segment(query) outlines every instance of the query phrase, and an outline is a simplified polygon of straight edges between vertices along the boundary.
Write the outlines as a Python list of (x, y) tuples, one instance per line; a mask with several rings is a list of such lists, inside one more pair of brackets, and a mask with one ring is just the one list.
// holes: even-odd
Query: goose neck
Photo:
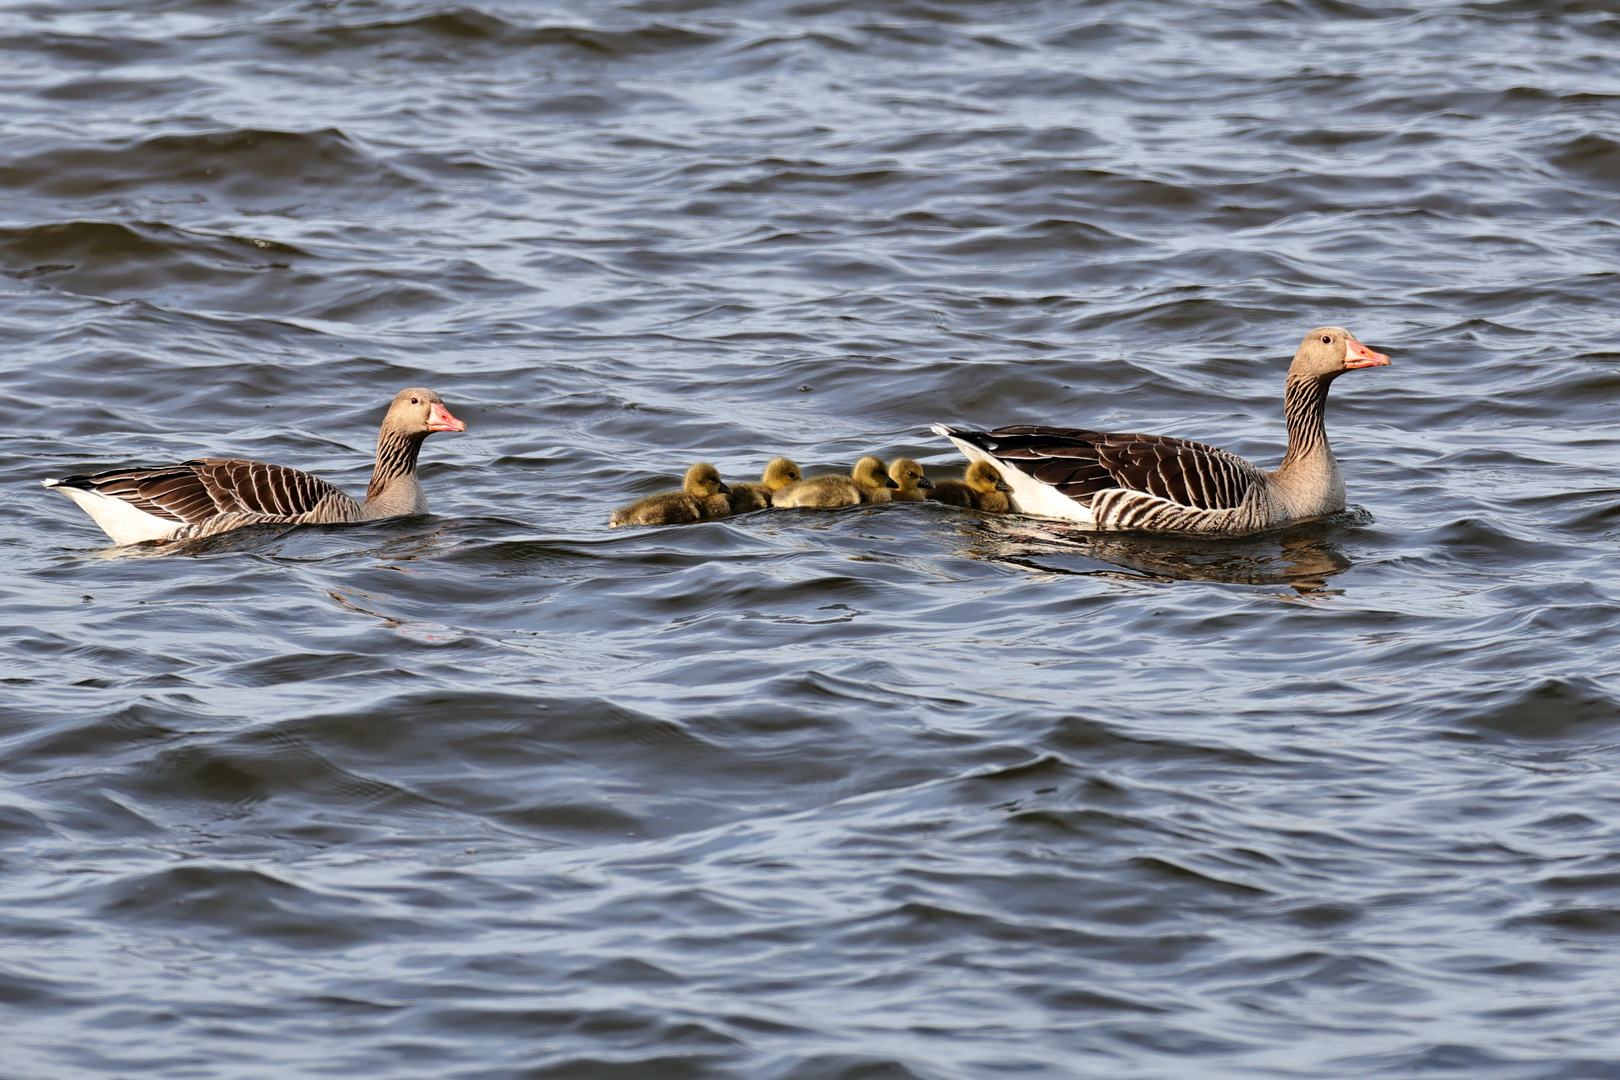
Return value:
[(1290, 376), (1287, 381), (1285, 395), (1285, 416), (1288, 434), (1288, 449), (1278, 473), (1288, 473), (1309, 461), (1323, 455), (1332, 456), (1325, 428), (1325, 407), (1331, 380), (1313, 376)]
[(406, 478), (414, 478), (421, 446), (426, 434), (410, 435), (385, 427), (379, 432), (376, 462), (372, 478), (366, 494), (366, 503), (372, 503), (384, 497), (384, 493), (397, 481)]

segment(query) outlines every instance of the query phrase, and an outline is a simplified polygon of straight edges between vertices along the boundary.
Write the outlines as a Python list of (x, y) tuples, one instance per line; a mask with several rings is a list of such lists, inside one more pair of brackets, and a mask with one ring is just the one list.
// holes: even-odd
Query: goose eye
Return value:
[(1324, 335), (1321, 340), (1325, 344), (1329, 344), (1332, 340), (1331, 335)]
[(420, 404), (419, 398), (414, 397), (410, 400), (412, 404)]

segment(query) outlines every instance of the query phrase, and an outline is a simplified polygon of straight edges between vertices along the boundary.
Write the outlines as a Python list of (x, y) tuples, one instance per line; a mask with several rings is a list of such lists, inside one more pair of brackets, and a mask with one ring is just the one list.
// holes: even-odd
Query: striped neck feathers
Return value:
[(372, 479), (366, 493), (366, 502), (371, 503), (379, 499), (393, 482), (404, 477), (414, 477), (417, 468), (419, 452), (427, 432), (407, 434), (386, 427), (378, 434), (377, 457)]
[(1333, 376), (1291, 375), (1287, 379), (1285, 395), (1285, 416), (1289, 439), (1287, 452), (1278, 470), (1285, 472), (1322, 453), (1332, 456), (1325, 428), (1325, 405)]

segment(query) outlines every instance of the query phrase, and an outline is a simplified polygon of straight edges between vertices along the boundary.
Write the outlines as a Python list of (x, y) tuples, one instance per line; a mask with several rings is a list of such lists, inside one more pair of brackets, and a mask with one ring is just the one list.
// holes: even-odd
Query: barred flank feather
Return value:
[(185, 526), (223, 514), (258, 514), (289, 521), (320, 511), (317, 520), (335, 522), (359, 520), (361, 505), (332, 485), (300, 470), (244, 460), (209, 458), (162, 466), (121, 468), (90, 475), (72, 476), (59, 480), (57, 486), (74, 487), (122, 499), (147, 513)]
[(994, 459), (1017, 463), (1022, 471), (1087, 506), (1101, 492), (1121, 489), (1149, 494), (1181, 506), (1207, 510), (1235, 509), (1265, 474), (1251, 463), (1215, 447), (1161, 436), (1104, 433), (1080, 429), (1017, 425), (982, 433), (952, 432), (983, 446)]

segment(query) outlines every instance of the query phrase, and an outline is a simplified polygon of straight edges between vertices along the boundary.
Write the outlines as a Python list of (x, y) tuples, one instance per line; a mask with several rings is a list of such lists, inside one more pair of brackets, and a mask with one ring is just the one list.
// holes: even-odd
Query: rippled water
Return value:
[[(1606, 0), (1463, 3), (817, 0), (518, 3), (37, 0), (0, 9), (0, 332), (3, 336), (0, 720), (0, 1076), (631, 1078), (1620, 1076), (1616, 423), (1620, 326), (1620, 7)], [(607, 530), (607, 511), (707, 458), (738, 479), (785, 452), (816, 472), (873, 450), (957, 468), (928, 423), (1048, 421), (1182, 435), (1276, 463), (1284, 365), (1305, 329), (1341, 322), (1395, 365), (1340, 380), (1328, 413), (1353, 508), (1335, 520), (1237, 542), (1085, 536), (931, 505), (763, 514), (682, 529)], [(382, 405), (413, 384), (435, 387), (471, 430), (425, 446), (432, 518), (229, 535), (178, 551), (120, 550), (38, 478), (131, 461), (233, 453), (305, 468), (362, 491)]]

